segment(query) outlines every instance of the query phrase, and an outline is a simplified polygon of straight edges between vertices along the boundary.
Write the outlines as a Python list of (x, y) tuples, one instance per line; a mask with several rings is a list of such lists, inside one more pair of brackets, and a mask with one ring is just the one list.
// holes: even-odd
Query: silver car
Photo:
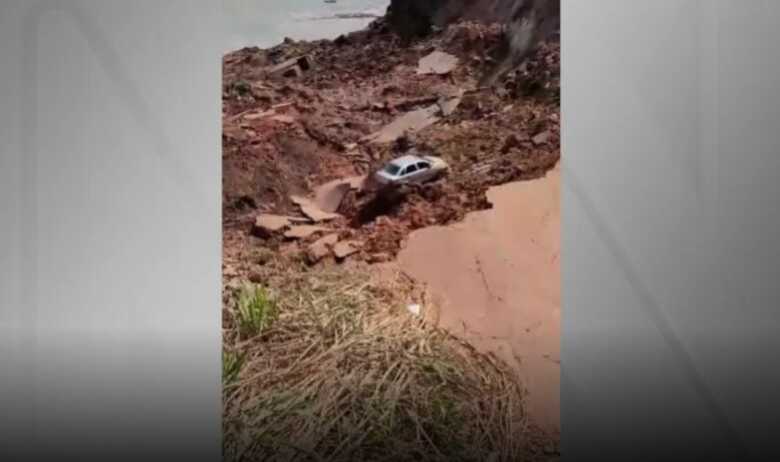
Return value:
[(448, 168), (447, 164), (440, 158), (432, 156), (423, 156), (408, 155), (394, 159), (387, 163), (382, 169), (375, 173), (374, 178), (377, 183), (381, 185), (412, 183), (422, 183), (436, 179), (446, 172)]

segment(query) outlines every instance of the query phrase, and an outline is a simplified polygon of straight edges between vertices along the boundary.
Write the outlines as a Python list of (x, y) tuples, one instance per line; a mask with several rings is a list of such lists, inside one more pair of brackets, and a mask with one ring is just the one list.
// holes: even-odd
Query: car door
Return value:
[(418, 181), (418, 174), (420, 173), (418, 170), (417, 164), (409, 164), (404, 170), (401, 179), (402, 182), (414, 182)]
[(417, 174), (418, 180), (422, 182), (432, 180), (434, 172), (433, 171), (432, 166), (429, 162), (425, 161), (421, 161), (416, 164), (418, 169)]

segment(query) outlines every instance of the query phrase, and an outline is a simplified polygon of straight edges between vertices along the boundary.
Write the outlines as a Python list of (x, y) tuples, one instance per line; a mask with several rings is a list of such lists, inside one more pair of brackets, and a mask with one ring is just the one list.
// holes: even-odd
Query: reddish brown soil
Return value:
[[(556, 41), (544, 43), (527, 61), (491, 88), (478, 88), (478, 82), (493, 66), (501, 40), (501, 26), (457, 23), (434, 35), (406, 46), (378, 20), (370, 28), (333, 41), (288, 42), (267, 50), (247, 48), (225, 55), (223, 62), (223, 273), (226, 284), (243, 278), (261, 282), (263, 265), (280, 252), (296, 253), (317, 237), (298, 242), (285, 241), (281, 236), (261, 240), (250, 234), (255, 217), (264, 212), (296, 216), (302, 215), (289, 195), (311, 195), (316, 187), (335, 179), (367, 174), (411, 147), (442, 157), (452, 169), (445, 179), (389, 197), (350, 191), (338, 210), (344, 217), (325, 224), (345, 239), (363, 242), (363, 249), (349, 258), (362, 258), (373, 262), (395, 258), (411, 231), (462, 221), (469, 212), (491, 208), (486, 194), (490, 188), (514, 181), (540, 178), (556, 165), (560, 157), (559, 79), (560, 47)], [(528, 237), (542, 235), (526, 212), (506, 213), (515, 199), (493, 196), (497, 213), (477, 214), (482, 220), (506, 218), (482, 239), (459, 241), (445, 231), (428, 229), (412, 238), (400, 264), (439, 292), (448, 291), (427, 258), (459, 266), (459, 258), (474, 258), (469, 250), (449, 251), (455, 246), (472, 246), (478, 252), (480, 271), (476, 279), (467, 265), (443, 274), (462, 278), (463, 284), (447, 300), (455, 309), (442, 322), (468, 322), (481, 336), (518, 336), (521, 341), (506, 346), (508, 353), (539, 365), (532, 365), (529, 385), (536, 403), (543, 403), (535, 416), (545, 424), (544, 413), (555, 414), (554, 399), (537, 390), (557, 391), (546, 382), (558, 354), (538, 339), (558, 341), (557, 324), (555, 299), (533, 312), (536, 295), (556, 292), (538, 281), (552, 281), (552, 276), (528, 277), (521, 293), (508, 290), (512, 280), (495, 278), (494, 274), (528, 275), (547, 254), (526, 252), (534, 247), (512, 230), (528, 221)], [(361, 143), (361, 138), (376, 131), (404, 113), (434, 104), (438, 95), (456, 89), (467, 91), (456, 110), (435, 124), (386, 146)], [(449, 76), (416, 75), (418, 59), (437, 49), (456, 55), (460, 63)], [(268, 69), (274, 65), (307, 53), (314, 64), (299, 77), (269, 76)], [(482, 304), (498, 322), (480, 324), (462, 301), (470, 302), (469, 296), (485, 297), (500, 290), (496, 300)], [(258, 114), (273, 110), (276, 117), (237, 118), (241, 113)], [(436, 255), (414, 250), (433, 242)], [(490, 248), (488, 240), (507, 243), (506, 248)], [(506, 269), (507, 256), (523, 268)], [(522, 324), (544, 318), (542, 327)], [(486, 280), (490, 289), (470, 290)], [(557, 262), (550, 262), (550, 272), (557, 270)], [(463, 224), (482, 223), (478, 217)], [(483, 347), (491, 352), (495, 345), (486, 343)], [(539, 447), (548, 444), (540, 435)]]
[(494, 353), (516, 368), (529, 394), (526, 401), (531, 419), (550, 434), (558, 434), (560, 426), (560, 173), (556, 167), (543, 178), (525, 182), (515, 182), (490, 189), (487, 193), (493, 209), (470, 214), (458, 226), (432, 227), (412, 233), (405, 248), (399, 254), (397, 264), (411, 277), (425, 284), (439, 302), (438, 325), (465, 339), (480, 350)]
[[(371, 194), (349, 193), (339, 210), (346, 217), (331, 224), (346, 238), (356, 238), (365, 244), (358, 258), (370, 258), (379, 253), (395, 256), (404, 238), (414, 229), (462, 220), (467, 212), (490, 207), (484, 194), (489, 187), (516, 180), (538, 178), (555, 165), (560, 156), (559, 89), (559, 43), (544, 43), (532, 57), (493, 88), (476, 88), (480, 77), (491, 67), (492, 55), (500, 43), (501, 27), (462, 22), (423, 40), (406, 46), (378, 20), (366, 29), (332, 41), (287, 42), (270, 49), (245, 48), (223, 57), (223, 217), (227, 248), (234, 236), (246, 235), (255, 216), (261, 212), (300, 215), (288, 196), (310, 194), (316, 186), (337, 178), (367, 174), (411, 146), (446, 159), (452, 170), (444, 180), (408, 192), (391, 204), (377, 203)], [(442, 93), (458, 88), (467, 91), (456, 111), (431, 126), (389, 145), (371, 145), (359, 141), (405, 112), (430, 105)], [(417, 60), (436, 49), (456, 55), (460, 63), (450, 75), (416, 75)], [(272, 65), (308, 53), (314, 64), (299, 77), (284, 77), (267, 73)], [(260, 117), (247, 120), (236, 116), (242, 113), (260, 113), (273, 109), (282, 118)], [(276, 247), (272, 241), (262, 245)]]

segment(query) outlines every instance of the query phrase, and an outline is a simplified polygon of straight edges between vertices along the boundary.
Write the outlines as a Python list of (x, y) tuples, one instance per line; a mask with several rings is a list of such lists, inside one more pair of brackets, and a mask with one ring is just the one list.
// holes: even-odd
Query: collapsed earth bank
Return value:
[[(378, 19), (365, 29), (330, 40), (299, 42), (289, 39), (270, 49), (246, 48), (227, 54), (223, 60), (223, 216), (226, 240), (246, 243), (246, 239), (230, 239), (253, 231), (259, 213), (298, 219), (311, 228), (286, 236), (292, 221), (272, 233), (259, 236), (262, 245), (275, 250), (292, 245), (302, 251), (331, 231), (339, 240), (356, 243), (350, 258), (381, 260), (394, 257), (405, 237), (414, 229), (459, 221), (470, 211), (491, 207), (484, 194), (489, 187), (513, 181), (540, 177), (557, 163), (560, 153), (559, 84), (560, 46), (556, 32), (557, 1), (431, 2), (431, 9), (419, 12), (421, 2), (392, 1), (387, 17)], [(381, 167), (385, 161), (411, 151), (441, 156), (451, 167), (446, 179), (381, 200), (359, 187), (350, 187), (312, 220), (305, 201), (316, 202), (318, 187), (345, 178), (350, 184)], [(408, 33), (397, 26), (409, 17), (424, 18), (433, 26), (430, 31)], [(519, 30), (532, 31), (533, 40), (517, 40)], [(498, 18), (510, 18), (510, 23), (489, 22)]]

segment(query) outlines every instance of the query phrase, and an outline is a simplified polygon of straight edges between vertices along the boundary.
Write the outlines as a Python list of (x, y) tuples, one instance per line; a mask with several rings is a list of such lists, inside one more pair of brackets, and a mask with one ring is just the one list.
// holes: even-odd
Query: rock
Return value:
[(256, 217), (253, 232), (260, 237), (267, 238), (281, 231), (289, 226), (294, 221), (291, 217), (269, 214), (262, 214)]
[(551, 135), (550, 131), (546, 130), (536, 135), (532, 138), (532, 142), (536, 145), (538, 145), (545, 144), (549, 139)]
[(341, 217), (341, 215), (335, 213), (322, 211), (312, 200), (297, 196), (291, 196), (291, 200), (301, 208), (302, 213), (315, 223), (320, 222), (329, 221)]
[(441, 111), (442, 115), (446, 117), (453, 113), (460, 103), (462, 99), (463, 95), (463, 91), (461, 89), (458, 93), (453, 96), (444, 96), (439, 100), (438, 105)]
[(301, 212), (315, 222), (321, 222), (330, 221), (341, 217), (341, 215), (334, 213), (328, 213), (321, 210), (315, 206), (311, 205), (301, 205)]
[(339, 208), (345, 196), (350, 190), (354, 189), (348, 182), (342, 182), (330, 189), (325, 190), (318, 194), (315, 200), (320, 209), (327, 213), (335, 213)]
[(432, 74), (442, 75), (451, 73), (457, 65), (458, 61), (458, 58), (450, 54), (436, 50), (418, 61), (417, 75)]
[(338, 260), (342, 260), (351, 255), (359, 251), (360, 246), (362, 246), (362, 243), (355, 241), (343, 241), (336, 244), (333, 248), (333, 252), (335, 256)]
[(331, 234), (321, 238), (310, 245), (307, 250), (306, 256), (309, 263), (313, 264), (318, 262), (330, 254), (331, 248), (333, 246), (337, 243), (339, 238), (337, 234)]
[(298, 225), (300, 226), (295, 226), (289, 229), (284, 235), (287, 239), (304, 239), (318, 233), (323, 232), (329, 231), (329, 228), (322, 227), (314, 225)]
[(286, 77), (301, 76), (303, 72), (308, 71), (312, 66), (311, 58), (307, 55), (298, 57), (292, 58), (285, 61), (272, 67), (268, 72), (271, 75), (279, 74)]
[(350, 190), (355, 189), (352, 182), (356, 180), (350, 178), (331, 181), (320, 186), (315, 189), (314, 205), (324, 212), (329, 213), (335, 213), (338, 209), (344, 197)]

